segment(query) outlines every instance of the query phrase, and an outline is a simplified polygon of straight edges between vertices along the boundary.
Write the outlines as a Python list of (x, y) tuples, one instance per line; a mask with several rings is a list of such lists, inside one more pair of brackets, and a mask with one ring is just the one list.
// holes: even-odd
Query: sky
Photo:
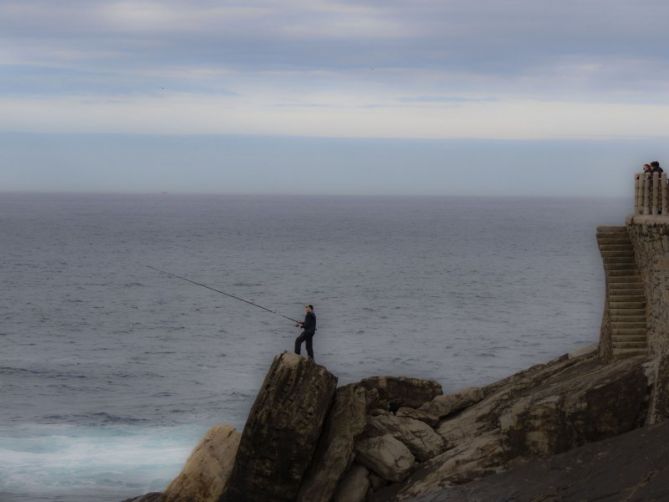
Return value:
[(327, 0), (191, 1), (0, 0), (0, 191), (70, 191), (378, 194), (627, 196), (633, 174), (643, 162), (668, 159), (669, 151), (669, 2), (652, 0), (491, 0), (333, 1)]

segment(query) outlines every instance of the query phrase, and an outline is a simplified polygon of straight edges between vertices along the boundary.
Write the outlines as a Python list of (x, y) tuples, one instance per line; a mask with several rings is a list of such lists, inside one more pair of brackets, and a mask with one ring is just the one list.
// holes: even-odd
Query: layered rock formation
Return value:
[(232, 473), (226, 491), (221, 498), (221, 502), (256, 501), (268, 500), (277, 501), (290, 501), (296, 499), (304, 474), (309, 466), (316, 448), (323, 424), (330, 408), (338, 379), (323, 367), (295, 354), (284, 353), (275, 358), (252, 408), (242, 435)]

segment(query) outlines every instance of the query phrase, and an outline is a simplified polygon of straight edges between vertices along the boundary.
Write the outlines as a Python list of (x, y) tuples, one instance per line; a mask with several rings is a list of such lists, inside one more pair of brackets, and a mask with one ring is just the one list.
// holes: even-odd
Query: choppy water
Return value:
[(627, 200), (307, 197), (142, 195), (50, 195), (0, 194), (0, 500), (114, 500), (162, 488), (174, 476), (204, 430), (221, 420), (241, 426), (273, 355), (292, 346), (296, 331), (289, 322), (214, 293), (154, 272), (146, 264), (166, 269), (299, 317), (305, 302), (314, 303), (320, 327), (315, 340), (316, 358), (346, 382), (381, 373), (436, 378), (448, 390), (489, 382), (514, 371), (596, 341), (603, 302), (603, 274), (595, 243), (596, 224), (620, 224), (629, 209)]

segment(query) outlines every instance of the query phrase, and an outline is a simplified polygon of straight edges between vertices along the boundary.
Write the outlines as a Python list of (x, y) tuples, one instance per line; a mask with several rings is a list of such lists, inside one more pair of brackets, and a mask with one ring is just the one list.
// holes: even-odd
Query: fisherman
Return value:
[(316, 318), (313, 305), (305, 305), (305, 320), (297, 323), (296, 326), (302, 328), (302, 333), (295, 339), (295, 353), (299, 355), (301, 352), (301, 348), (302, 342), (306, 342), (306, 348), (309, 358), (314, 359), (312, 340), (316, 330)]

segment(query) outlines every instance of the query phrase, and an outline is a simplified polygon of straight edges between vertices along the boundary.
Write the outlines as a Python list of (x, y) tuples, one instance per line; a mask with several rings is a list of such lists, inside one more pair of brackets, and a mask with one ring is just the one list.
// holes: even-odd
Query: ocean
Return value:
[(273, 355), (291, 349), (298, 331), (289, 320), (148, 268), (157, 267), (258, 303), (287, 316), (301, 318), (305, 302), (314, 304), (319, 326), (314, 342), (316, 359), (346, 383), (374, 375), (403, 375), (437, 379), (447, 392), (492, 381), (538, 363), (597, 342), (604, 298), (603, 270), (595, 239), (596, 225), (623, 223), (632, 202), (625, 199), (277, 196), (206, 195), (0, 194), (0, 501), (115, 501), (163, 488), (178, 472), (201, 435), (214, 423), (227, 422), (241, 428)]

